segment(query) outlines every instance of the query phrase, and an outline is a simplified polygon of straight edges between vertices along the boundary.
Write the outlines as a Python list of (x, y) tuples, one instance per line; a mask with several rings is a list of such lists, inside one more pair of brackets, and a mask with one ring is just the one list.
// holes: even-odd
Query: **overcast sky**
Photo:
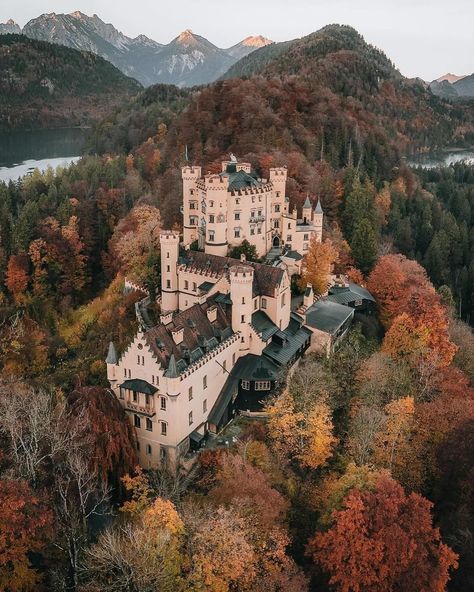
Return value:
[(249, 35), (261, 34), (274, 40), (279, 41), (300, 37), (331, 23), (351, 24), (364, 35), (367, 41), (381, 48), (406, 76), (419, 76), (429, 81), (444, 73), (469, 74), (474, 72), (474, 0), (237, 0), (233, 2), (224, 0), (0, 0), (0, 22), (12, 18), (22, 26), (29, 20), (44, 12), (67, 13), (78, 10), (90, 15), (95, 13), (106, 22), (110, 22), (127, 35), (132, 37), (142, 33), (162, 43), (167, 43), (182, 31), (189, 28), (221, 47), (230, 46)]

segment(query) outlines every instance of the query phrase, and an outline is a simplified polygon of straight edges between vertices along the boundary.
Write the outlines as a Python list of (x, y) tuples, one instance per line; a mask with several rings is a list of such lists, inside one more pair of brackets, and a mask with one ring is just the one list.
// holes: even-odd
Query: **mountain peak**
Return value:
[(190, 39), (194, 39), (195, 37), (191, 29), (186, 29), (185, 31), (181, 32), (179, 36), (177, 38), (178, 41), (186, 41)]
[(262, 47), (273, 43), (273, 41), (261, 35), (256, 35), (258, 36), (250, 36), (244, 39), (240, 44), (249, 47)]
[(6, 21), (6, 24), (9, 25), (17, 25), (17, 23), (12, 19), (8, 19), (10, 20)]
[(452, 84), (453, 83), (458, 81), (465, 77), (465, 75), (461, 76), (450, 73), (447, 73), (442, 76), (436, 79), (436, 82), (441, 82), (446, 81)]

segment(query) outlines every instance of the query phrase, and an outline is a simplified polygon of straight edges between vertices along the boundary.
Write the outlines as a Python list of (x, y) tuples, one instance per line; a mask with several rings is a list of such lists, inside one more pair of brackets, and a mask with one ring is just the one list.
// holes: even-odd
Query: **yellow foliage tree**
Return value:
[(276, 451), (284, 458), (295, 460), (304, 468), (315, 469), (324, 465), (331, 456), (333, 448), (337, 443), (337, 439), (333, 434), (333, 426), (329, 407), (323, 399), (317, 400), (306, 413), (296, 411), (293, 398), (289, 392), (285, 391), (267, 409), (269, 417), (269, 433)]

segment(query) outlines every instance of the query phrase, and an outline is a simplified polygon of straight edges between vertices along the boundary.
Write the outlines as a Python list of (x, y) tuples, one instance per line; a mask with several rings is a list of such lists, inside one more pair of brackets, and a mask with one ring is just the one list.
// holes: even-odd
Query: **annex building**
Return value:
[[(107, 374), (112, 388), (135, 427), (140, 461), (143, 467), (155, 466), (164, 460), (175, 462), (191, 450), (199, 447), (204, 439), (217, 433), (233, 416), (236, 409), (256, 411), (285, 373), (309, 350), (331, 351), (349, 329), (355, 309), (346, 303), (316, 301), (311, 288), (307, 288), (302, 305), (292, 306), (291, 275), (303, 259), (313, 238), (322, 239), (323, 213), (319, 201), (315, 208), (307, 198), (300, 219), (295, 210), (289, 214), (289, 203), (285, 194), (286, 168), (270, 169), (270, 179), (260, 179), (253, 175), (249, 163), (239, 163), (232, 157), (222, 164), (222, 174), (201, 176), (201, 167), (183, 167), (183, 234), (164, 230), (160, 234), (161, 260), (160, 323), (152, 326), (139, 315), (140, 325), (134, 339), (120, 355), (111, 343), (107, 358)], [(255, 245), (262, 260), (272, 254), (271, 262), (261, 263), (233, 259), (227, 256), (230, 248), (241, 244), (245, 239)]]

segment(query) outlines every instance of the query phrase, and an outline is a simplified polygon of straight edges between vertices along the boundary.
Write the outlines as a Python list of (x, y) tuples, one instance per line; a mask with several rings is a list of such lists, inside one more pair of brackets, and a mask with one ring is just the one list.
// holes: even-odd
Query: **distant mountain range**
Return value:
[(239, 43), (227, 49), (219, 48), (206, 39), (187, 30), (182, 33), (168, 44), (161, 44), (143, 35), (130, 39), (110, 24), (107, 24), (96, 15), (90, 17), (78, 11), (70, 14), (44, 14), (28, 22), (22, 30), (12, 19), (0, 26), (0, 34), (21, 33), (29, 38), (67, 46), (74, 49), (90, 51), (106, 59), (127, 75), (134, 78), (146, 86), (158, 83), (174, 84), (180, 87), (207, 84), (219, 78), (236, 62), (257, 49), (273, 43), (262, 36), (248, 37)]
[(434, 94), (443, 98), (455, 100), (455, 99), (474, 98), (474, 74), (464, 76), (460, 76), (448, 73), (430, 83), (429, 87)]

